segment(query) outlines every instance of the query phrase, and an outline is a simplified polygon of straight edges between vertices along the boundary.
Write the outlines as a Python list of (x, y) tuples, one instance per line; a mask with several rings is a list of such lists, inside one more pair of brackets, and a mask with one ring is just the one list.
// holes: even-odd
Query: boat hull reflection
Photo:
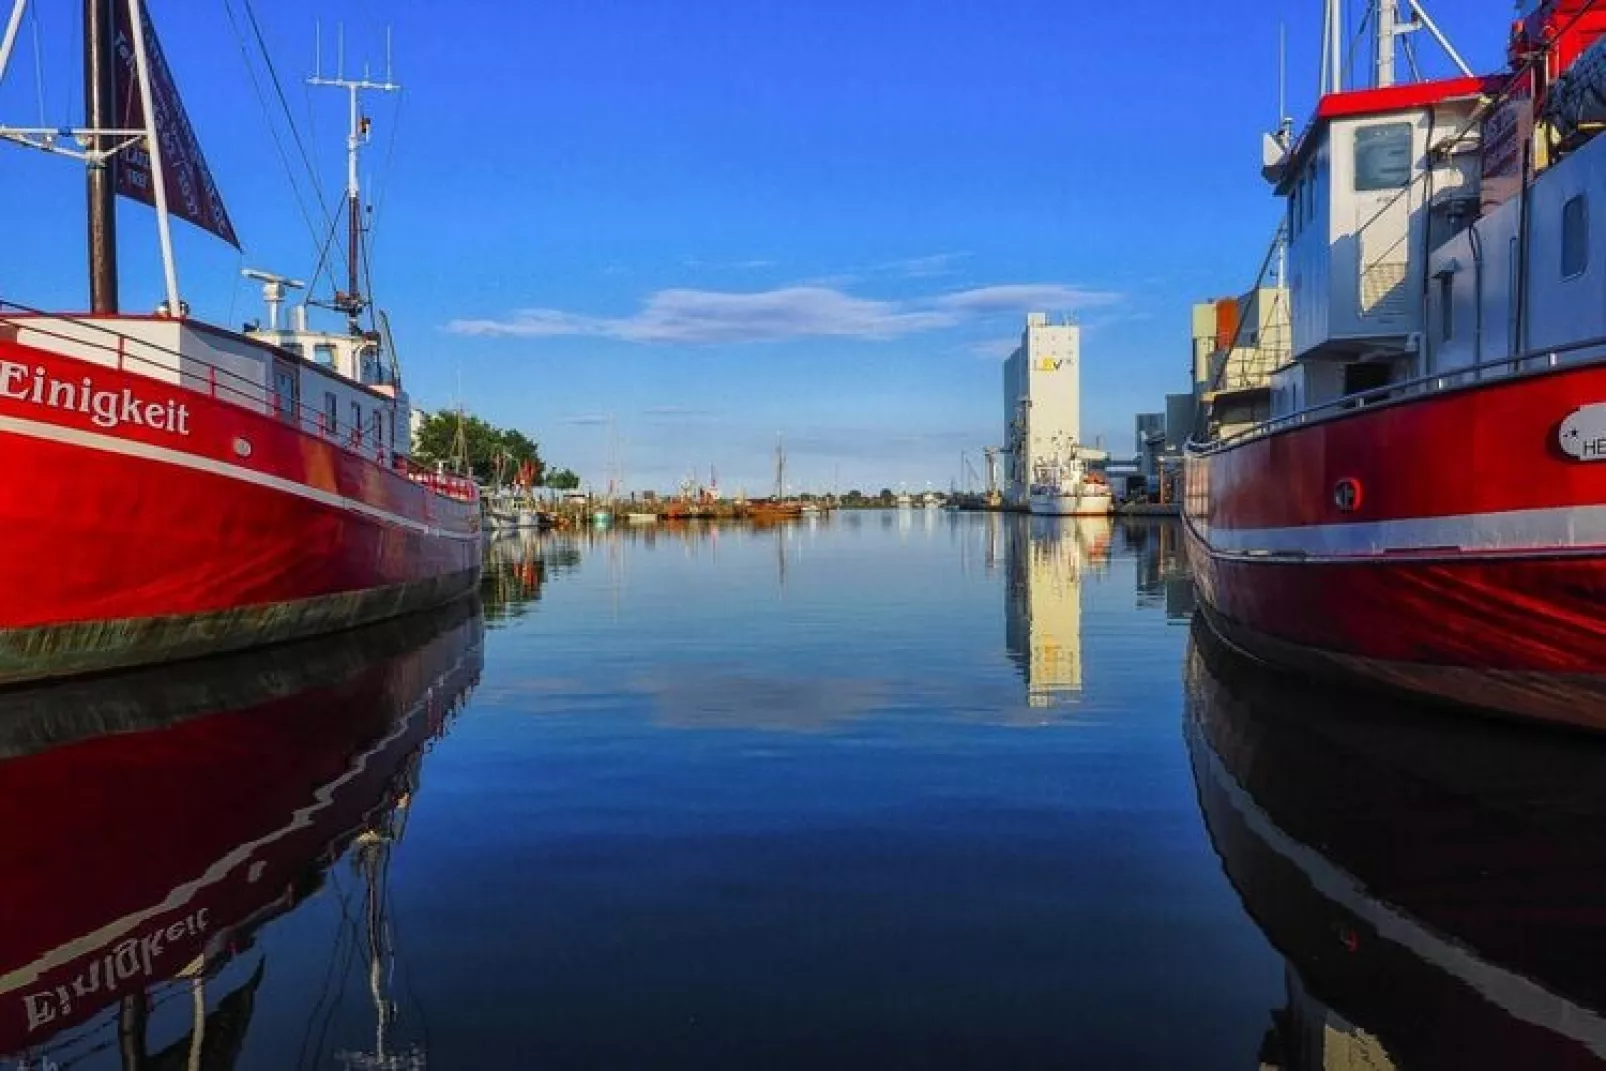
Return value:
[(1196, 622), (1188, 655), (1186, 735), (1205, 821), (1224, 868), (1247, 910), (1288, 962), (1288, 1002), (1267, 1045), (1275, 1067), (1576, 1068), (1606, 1066), (1606, 978), (1598, 968), (1606, 949), (1606, 750), (1589, 740), (1506, 725), (1447, 722), (1421, 710), (1402, 711), (1370, 694), (1304, 686), (1269, 674), (1226, 649), (1207, 627)]
[(442, 732), (479, 675), (483, 626), (477, 602), (465, 599), (433, 615), (398, 619), (371, 628), (287, 647), (0, 697), (0, 815), (0, 850), (9, 870), (0, 894), (0, 1053), (38, 1053), (63, 1032), (117, 1006), (124, 1040), (149, 995), (174, 978), (204, 978), (249, 944), (256, 927), (301, 903), (350, 843), (411, 792), (424, 745)]

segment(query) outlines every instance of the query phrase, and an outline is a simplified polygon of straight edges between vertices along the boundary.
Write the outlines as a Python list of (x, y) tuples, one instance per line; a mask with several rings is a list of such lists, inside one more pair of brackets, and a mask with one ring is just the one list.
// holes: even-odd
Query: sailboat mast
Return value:
[[(119, 310), (115, 199), (115, 155), (102, 153), (107, 147), (105, 134), (90, 134), (90, 155), (87, 171), (88, 264), (91, 311), (96, 314), (116, 314)], [(84, 0), (84, 92), (87, 127), (93, 132), (118, 126), (114, 114), (114, 65), (116, 60), (114, 6), (117, 0)]]

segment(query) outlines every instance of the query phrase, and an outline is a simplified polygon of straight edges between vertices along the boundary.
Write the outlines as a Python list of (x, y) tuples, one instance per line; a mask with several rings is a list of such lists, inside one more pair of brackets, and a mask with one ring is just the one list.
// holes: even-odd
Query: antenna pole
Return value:
[(360, 99), (362, 91), (397, 92), (402, 87), (390, 80), (389, 71), (390, 44), (387, 33), (387, 74), (384, 81), (375, 81), (368, 78), (346, 78), (343, 73), (343, 30), (341, 30), (337, 55), (337, 75), (330, 79), (317, 74), (308, 79), (308, 85), (344, 89), (348, 95), (347, 181), (346, 192), (348, 223), (348, 287), (344, 293), (337, 293), (334, 306), (346, 313), (354, 331), (361, 314), (371, 301), (363, 295), (361, 272), (362, 206), (359, 176), (359, 154), (369, 138), (369, 120), (361, 114)]
[(1279, 22), (1278, 54), (1278, 117), (1279, 123), (1288, 115), (1287, 106), (1286, 30), (1286, 22)]
[(1325, 0), (1323, 31), (1323, 43), (1319, 94), (1323, 96), (1343, 91), (1342, 47), (1343, 29), (1342, 0)]
[[(104, 135), (89, 134), (90, 151), (87, 175), (88, 257), (91, 311), (97, 314), (116, 314), (119, 308), (117, 261), (115, 186), (116, 156), (102, 154), (107, 147)], [(92, 132), (115, 127), (113, 93), (116, 50), (114, 8), (115, 0), (84, 0), (86, 125)]]
[(1395, 46), (1397, 11), (1394, 0), (1374, 0), (1376, 43), (1376, 60), (1374, 84), (1376, 88), (1385, 88), (1393, 86), (1396, 80), (1395, 67), (1396, 50)]

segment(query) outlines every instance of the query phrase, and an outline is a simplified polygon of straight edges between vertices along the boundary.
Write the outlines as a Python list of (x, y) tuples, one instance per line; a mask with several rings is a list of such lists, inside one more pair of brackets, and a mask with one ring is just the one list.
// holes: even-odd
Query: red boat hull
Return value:
[(1189, 455), (1185, 514), (1190, 560), (1206, 615), (1222, 636), (1251, 655), (1300, 669), (1343, 672), (1453, 703), (1594, 728), (1606, 728), (1606, 623), (1598, 611), (1606, 599), (1606, 464), (1573, 460), (1558, 446), (1561, 424), (1578, 409), (1606, 400), (1606, 368), (1590, 366), (1499, 380), (1368, 408)]
[(360, 624), (442, 603), (475, 587), (481, 554), (477, 504), (447, 496), (361, 454), (272, 417), (184, 387), (0, 341), (0, 369), (23, 365), (57, 382), (78, 383), (91, 376), (96, 389), (171, 413), (159, 426), (97, 423), (93, 413), (37, 403), (13, 375), (0, 391), (0, 450), (10, 477), (0, 484), (0, 591), (0, 683), (109, 669), (276, 642)]

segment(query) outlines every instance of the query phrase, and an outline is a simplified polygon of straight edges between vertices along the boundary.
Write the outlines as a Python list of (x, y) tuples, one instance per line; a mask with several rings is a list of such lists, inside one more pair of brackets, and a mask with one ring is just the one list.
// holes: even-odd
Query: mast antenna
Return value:
[[(387, 29), (386, 46), (386, 77), (380, 82), (367, 77), (347, 78), (344, 74), (343, 27), (337, 27), (337, 74), (331, 79), (316, 73), (308, 79), (308, 84), (317, 87), (329, 87), (345, 90), (348, 96), (349, 125), (347, 143), (347, 164), (346, 207), (348, 219), (348, 285), (344, 291), (337, 291), (333, 303), (334, 308), (347, 314), (352, 332), (357, 333), (359, 316), (371, 303), (371, 296), (362, 293), (362, 205), (358, 163), (361, 150), (371, 137), (371, 120), (361, 112), (360, 97), (363, 92), (399, 92), (402, 87), (390, 79), (390, 35)], [(321, 58), (314, 68), (321, 71)]]

